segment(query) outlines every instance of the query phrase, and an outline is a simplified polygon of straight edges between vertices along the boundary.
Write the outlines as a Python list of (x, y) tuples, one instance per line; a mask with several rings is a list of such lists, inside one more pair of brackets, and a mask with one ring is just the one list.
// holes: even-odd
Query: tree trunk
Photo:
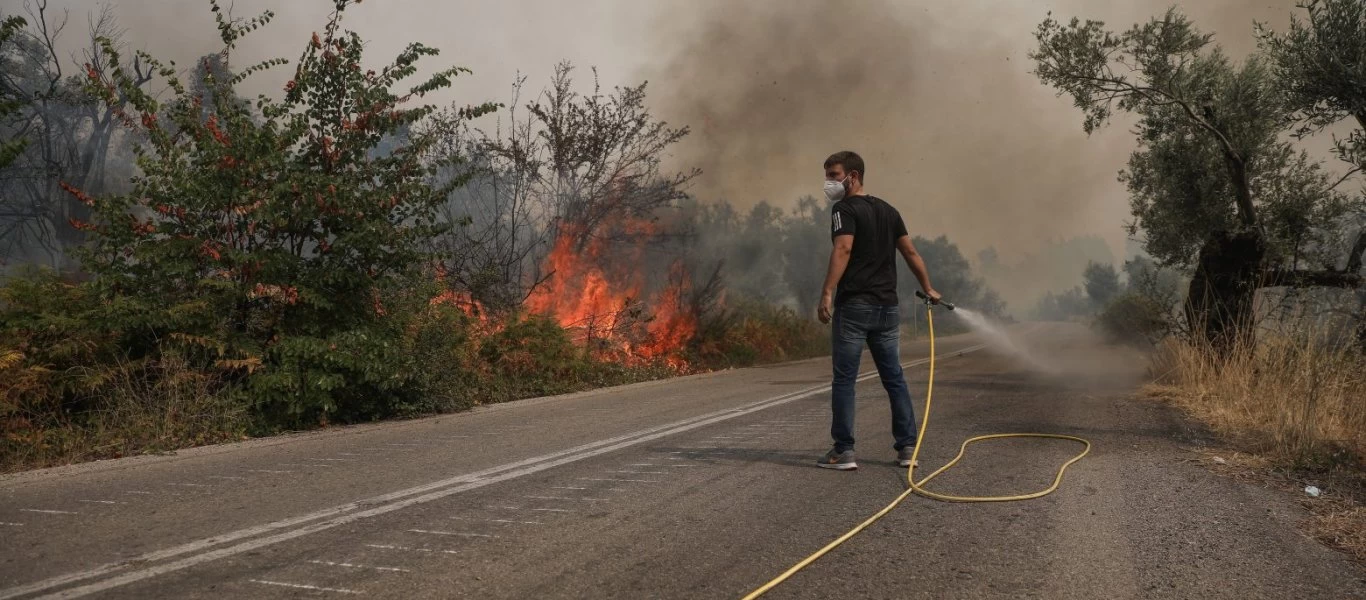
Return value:
[[(1187, 321), (1193, 333), (1204, 337), (1218, 353), (1225, 354), (1233, 348), (1233, 342), (1241, 336), (1252, 336), (1253, 302), (1259, 283), (1265, 251), (1265, 245), (1258, 229), (1245, 229), (1237, 232), (1220, 231), (1212, 233), (1199, 253), (1196, 269), (1190, 284), (1185, 309)], [(1244, 341), (1250, 343), (1252, 339), (1245, 337)]]

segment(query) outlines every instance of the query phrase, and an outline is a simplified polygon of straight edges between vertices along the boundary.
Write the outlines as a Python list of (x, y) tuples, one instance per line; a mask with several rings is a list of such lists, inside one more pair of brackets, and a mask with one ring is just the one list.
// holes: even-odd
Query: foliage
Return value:
[[(72, 224), (90, 233), (93, 243), (84, 250), (84, 266), (96, 275), (99, 295), (127, 304), (124, 347), (135, 359), (153, 354), (159, 339), (180, 340), (200, 360), (230, 372), (253, 403), (289, 423), (304, 423), (338, 415), (348, 419), (378, 416), (389, 400), (418, 393), (395, 341), (401, 330), (387, 315), (380, 298), (419, 277), (432, 259), (424, 244), (439, 230), (435, 212), (448, 190), (430, 186), (432, 138), (418, 136), (385, 157), (371, 153), (382, 139), (432, 113), (432, 106), (408, 107), (410, 100), (447, 86), (463, 69), (444, 69), (402, 93), (393, 89), (417, 72), (417, 61), (438, 51), (413, 43), (380, 72), (362, 69), (363, 43), (357, 34), (339, 28), (346, 1), (339, 1), (324, 31), (308, 43), (280, 102), (262, 95), (253, 107), (238, 101), (231, 88), (252, 73), (286, 63), (279, 59), (266, 60), (225, 81), (222, 70), (203, 69), (210, 99), (187, 88), (173, 69), (142, 53), (139, 60), (153, 68), (171, 92), (164, 102), (141, 91), (133, 75), (118, 67), (105, 76), (91, 70), (89, 85), (110, 107), (127, 97), (129, 110), (117, 110), (118, 117), (148, 139), (137, 151), (140, 171), (131, 194), (97, 199), (74, 187), (68, 190), (96, 213), (92, 221)], [(229, 22), (213, 4), (226, 55), (246, 33), (271, 21), (271, 12), (245, 23)], [(118, 65), (118, 50), (106, 41), (103, 50)], [(479, 106), (464, 113), (471, 118), (489, 109)]]
[(730, 368), (748, 366), (755, 364), (801, 359), (824, 355), (829, 352), (828, 330), (809, 317), (798, 315), (791, 308), (775, 306), (769, 302), (740, 298), (731, 302), (731, 307), (711, 314), (703, 321), (697, 334), (689, 345), (687, 356), (691, 361), (709, 368)]
[[(13, 162), (27, 145), (27, 141), (22, 137), (16, 137), (0, 143), (0, 169), (5, 168)], [(0, 19), (0, 48), (5, 48), (15, 36), (28, 23), (20, 16), (10, 16)], [(6, 121), (19, 111), (23, 104), (15, 90), (5, 89), (0, 89), (0, 122)]]
[(1108, 122), (1115, 109), (1136, 115), (1138, 146), (1121, 177), (1129, 189), (1134, 220), (1129, 226), (1131, 236), (1141, 233), (1146, 251), (1167, 266), (1194, 267), (1186, 308), (1186, 320), (1219, 348), (1230, 349), (1234, 339), (1250, 335), (1255, 291), (1260, 287), (1285, 285), (1353, 287), (1362, 281), (1357, 272), (1336, 269), (1344, 218), (1361, 210), (1360, 202), (1338, 193), (1325, 170), (1283, 138), (1289, 116), (1272, 69), (1265, 57), (1255, 55), (1237, 66), (1174, 7), (1161, 16), (1116, 35), (1098, 21), (1061, 23), (1049, 17), (1037, 30), (1038, 49), (1030, 53), (1040, 80), (1071, 96), (1084, 115), (1083, 127), (1088, 133)]
[(1108, 305), (1119, 293), (1121, 289), (1118, 273), (1111, 264), (1092, 263), (1088, 263), (1083, 275), (1083, 286), (1093, 307), (1099, 308)]
[(1348, 118), (1355, 119), (1358, 127), (1347, 137), (1334, 140), (1335, 154), (1356, 172), (1366, 169), (1366, 80), (1366, 4), (1358, 0), (1310, 0), (1302, 5), (1306, 20), (1293, 15), (1287, 32), (1278, 34), (1262, 26), (1257, 27), (1260, 44), (1269, 58), (1275, 79), (1283, 91), (1285, 104), (1303, 126), (1296, 132), (1302, 136), (1321, 130)]
[[(524, 78), (516, 80), (508, 118), (491, 131), (470, 130), (437, 118), (438, 129), (447, 133), (446, 151), (469, 154), (474, 168), (469, 184), (453, 191), (442, 212), (447, 222), (465, 224), (437, 240), (448, 252), (446, 269), (454, 283), (473, 293), (476, 299), (495, 309), (514, 308), (553, 273), (545, 271), (543, 262), (553, 243), (562, 243), (580, 253), (597, 240), (659, 235), (653, 228), (636, 226), (651, 221), (686, 197), (685, 188), (698, 171), (670, 172), (661, 166), (669, 149), (690, 133), (687, 127), (676, 128), (656, 118), (645, 105), (646, 84), (617, 88), (605, 94), (594, 75), (591, 92), (578, 93), (571, 63), (557, 64), (548, 88), (538, 97), (519, 107)], [(455, 171), (443, 175), (460, 177), (463, 172)]]
[(113, 101), (103, 105), (85, 84), (87, 77), (72, 72), (104, 74), (117, 67), (127, 72), (133, 88), (148, 83), (152, 74), (137, 60), (119, 66), (118, 57), (103, 51), (104, 46), (119, 47), (122, 33), (111, 7), (105, 6), (90, 15), (88, 46), (65, 61), (58, 49), (68, 19), (49, 20), (47, 1), (24, 5), (31, 19), (26, 29), (14, 29), (0, 47), (0, 63), (6, 76), (0, 79), (0, 96), (7, 97), (14, 109), (0, 118), (0, 136), (25, 139), (25, 144), (0, 173), (0, 257), (49, 261), (63, 269), (73, 270), (70, 251), (85, 241), (85, 231), (68, 226), (71, 219), (88, 221), (92, 210), (62, 190), (63, 181), (96, 195), (124, 192), (132, 169), (127, 155), (132, 141), (128, 131), (121, 127), (116, 112), (126, 107), (126, 94), (112, 93)]

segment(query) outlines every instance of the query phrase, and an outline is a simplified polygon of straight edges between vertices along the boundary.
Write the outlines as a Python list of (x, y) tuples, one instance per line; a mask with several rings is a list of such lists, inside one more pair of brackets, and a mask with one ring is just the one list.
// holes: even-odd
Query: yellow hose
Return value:
[[(951, 461), (917, 482), (913, 474), (930, 415), (935, 369), (935, 341), (932, 310), (927, 310), (930, 349), (928, 382), (926, 396), (925, 413), (920, 426), (907, 475), (908, 488), (888, 505), (855, 527), (744, 597), (744, 600), (757, 598), (775, 587), (832, 550), (853, 537), (890, 512), (911, 494), (918, 494), (936, 500), (951, 502), (1000, 502), (1033, 499), (1047, 495), (1057, 489), (1067, 468), (1087, 455), (1091, 447), (1090, 442), (1079, 437), (1058, 434), (1024, 433), (991, 434), (974, 437), (964, 441), (957, 455)], [(1027, 494), (1008, 496), (960, 496), (941, 494), (925, 490), (922, 486), (956, 464), (962, 457), (970, 444), (983, 440), (1026, 437), (1071, 440), (1085, 445), (1083, 451), (1062, 465), (1051, 485), (1042, 491)]]

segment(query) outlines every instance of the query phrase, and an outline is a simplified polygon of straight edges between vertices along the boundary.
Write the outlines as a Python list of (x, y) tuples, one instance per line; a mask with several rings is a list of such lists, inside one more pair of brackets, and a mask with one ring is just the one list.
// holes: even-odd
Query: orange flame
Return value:
[(543, 265), (551, 276), (526, 299), (524, 306), (531, 312), (549, 316), (599, 349), (633, 363), (660, 362), (681, 370), (687, 366), (679, 355), (696, 331), (696, 318), (688, 311), (685, 299), (692, 286), (680, 261), (671, 266), (668, 285), (647, 302), (642, 302), (642, 293), (647, 286), (642, 266), (646, 240), (656, 229), (652, 223), (641, 221), (621, 223), (620, 228), (636, 241), (610, 245), (599, 237), (592, 237), (581, 251), (577, 248), (578, 230), (563, 228)]

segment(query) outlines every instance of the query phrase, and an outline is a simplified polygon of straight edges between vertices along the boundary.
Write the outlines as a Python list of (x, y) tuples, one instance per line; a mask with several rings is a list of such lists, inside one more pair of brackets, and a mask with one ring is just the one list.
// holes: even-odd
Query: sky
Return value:
[[(454, 65), (474, 70), (433, 102), (508, 102), (518, 73), (528, 77), (524, 98), (543, 89), (556, 62), (575, 63), (586, 85), (595, 66), (603, 88), (649, 81), (647, 102), (659, 117), (692, 130), (667, 163), (675, 169), (703, 168), (692, 190), (701, 199), (724, 198), (744, 209), (761, 200), (790, 207), (800, 195), (820, 195), (822, 159), (836, 150), (853, 149), (868, 159), (867, 189), (901, 209), (914, 235), (948, 235), (970, 257), (991, 245), (1008, 264), (1054, 241), (1084, 235), (1101, 235), (1117, 258), (1130, 253), (1123, 227), (1128, 215), (1127, 195), (1115, 178), (1134, 146), (1127, 126), (1120, 122), (1089, 138), (1082, 132), (1080, 112), (1034, 78), (1028, 58), (1036, 26), (1045, 16), (1095, 18), (1121, 29), (1166, 10), (1167, 3), (1071, 0), (959, 1), (893, 0), (652, 0), (499, 1), (367, 0), (347, 10), (345, 24), (367, 40), (367, 55), (379, 65), (414, 40), (442, 49), (442, 56), (423, 61), (429, 71)], [(115, 0), (110, 2), (131, 46), (185, 64), (220, 47), (207, 0)], [(223, 0), (235, 17), (250, 18), (269, 8), (277, 13), (272, 24), (248, 36), (231, 60), (237, 69), (270, 57), (296, 58), (312, 32), (320, 29), (333, 5), (329, 0)], [(1295, 0), (1199, 0), (1181, 8), (1236, 57), (1253, 49), (1253, 20), (1284, 26)], [(50, 0), (53, 19), (68, 11), (67, 52), (81, 39), (87, 15), (99, 2)], [(292, 69), (287, 67), (249, 81), (249, 92), (276, 93)], [(2, 0), (5, 13), (22, 11), (23, 0)]]

